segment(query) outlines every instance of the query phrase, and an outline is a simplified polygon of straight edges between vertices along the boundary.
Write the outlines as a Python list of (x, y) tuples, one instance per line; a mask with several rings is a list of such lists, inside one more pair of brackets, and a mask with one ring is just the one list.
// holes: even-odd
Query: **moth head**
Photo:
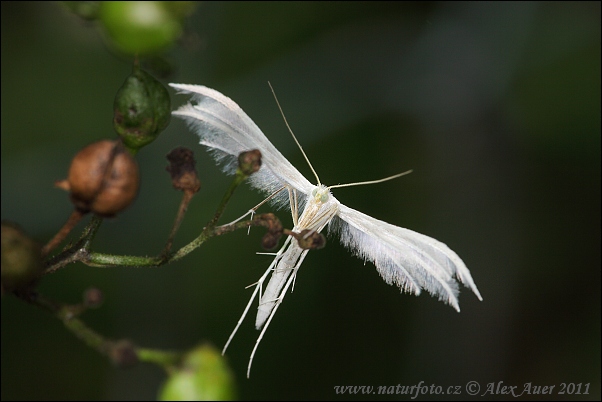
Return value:
[(314, 201), (322, 204), (327, 202), (329, 200), (330, 194), (329, 190), (326, 186), (320, 185), (319, 185), (312, 190), (311, 194), (314, 199)]

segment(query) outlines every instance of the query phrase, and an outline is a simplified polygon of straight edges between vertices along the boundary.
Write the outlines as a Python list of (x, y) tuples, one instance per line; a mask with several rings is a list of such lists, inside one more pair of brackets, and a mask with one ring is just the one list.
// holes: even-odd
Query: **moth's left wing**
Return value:
[(423, 289), (449, 304), (459, 311), (457, 280), (470, 288), (481, 301), (481, 296), (465, 264), (456, 253), (443, 243), (422, 234), (381, 221), (341, 204), (339, 208), (338, 219), (334, 221), (333, 229), (339, 231), (341, 242), (360, 258), (374, 263), (379, 273), (388, 284), (396, 284), (401, 290), (418, 295)]
[[(182, 93), (192, 94), (194, 103), (187, 103), (171, 114), (184, 118), (193, 131), (201, 138), (200, 143), (208, 147), (218, 162), (222, 162), (223, 169), (226, 173), (233, 174), (238, 166), (237, 160), (239, 153), (258, 148), (262, 154), (262, 166), (259, 171), (250, 176), (249, 181), (251, 185), (268, 195), (285, 186), (292, 189), (296, 189), (301, 197), (311, 192), (314, 186), (278, 151), (246, 113), (232, 100), (219, 92), (204, 86), (172, 83), (170, 86)], [(278, 204), (288, 206), (288, 191), (282, 191), (275, 199)]]

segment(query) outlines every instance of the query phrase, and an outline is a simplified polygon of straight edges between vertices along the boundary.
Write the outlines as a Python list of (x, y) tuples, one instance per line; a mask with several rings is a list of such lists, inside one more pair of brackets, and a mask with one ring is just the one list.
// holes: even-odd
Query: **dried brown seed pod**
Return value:
[(67, 179), (56, 183), (56, 186), (70, 192), (70, 197), (76, 208), (84, 212), (91, 211), (101, 216), (113, 216), (127, 207), (136, 197), (139, 186), (139, 170), (135, 160), (119, 141), (104, 140), (89, 145), (80, 151), (72, 160)]

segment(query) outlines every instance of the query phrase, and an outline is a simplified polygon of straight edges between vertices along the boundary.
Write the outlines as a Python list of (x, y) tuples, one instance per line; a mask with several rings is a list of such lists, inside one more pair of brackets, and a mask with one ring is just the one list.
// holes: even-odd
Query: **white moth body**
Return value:
[[(276, 194), (271, 200), (276, 206), (290, 206), (294, 225), (293, 231), (297, 233), (307, 229), (313, 232), (320, 232), (328, 225), (329, 231), (339, 235), (342, 244), (363, 260), (372, 262), (386, 283), (396, 285), (403, 291), (417, 295), (425, 290), (459, 311), (458, 283), (462, 283), (473, 291), (478, 298), (482, 299), (467, 267), (457, 254), (443, 243), (422, 234), (381, 221), (341, 204), (330, 193), (330, 189), (347, 185), (324, 186), (318, 182), (317, 186), (311, 184), (271, 143), (256, 125), (234, 101), (215, 90), (203, 86), (183, 84), (169, 84), (182, 93), (192, 94), (194, 103), (188, 103), (172, 113), (183, 118), (199, 136), (201, 144), (206, 146), (223, 165), (224, 171), (231, 174), (236, 171), (238, 155), (242, 152), (258, 148), (262, 155), (262, 167), (249, 178), (249, 184), (267, 194)], [(308, 251), (301, 248), (296, 241), (289, 236), (268, 268), (257, 282), (250, 300), (224, 348), (224, 352), (247, 314), (253, 301), (258, 294), (260, 299), (256, 321), (256, 326), (261, 332), (252, 351), (247, 372), (248, 377), (256, 349), (286, 293), (291, 286)], [(349, 185), (378, 183), (405, 174), (403, 173), (388, 178)], [(263, 290), (263, 284), (271, 274), (268, 285)], [(302, 205), (303, 213), (298, 217), (298, 210)]]
[[(255, 324), (257, 329), (261, 329), (264, 324), (274, 309), (275, 305), (281, 301), (286, 292), (281, 292), (291, 274), (294, 276), (299, 268), (308, 251), (301, 248), (296, 241), (290, 241), (284, 252), (275, 258), (276, 265), (268, 283), (259, 302), (258, 311)], [(302, 214), (294, 226), (293, 231), (299, 233), (304, 230), (308, 230), (319, 233), (333, 218), (338, 212), (339, 202), (333, 197), (325, 186), (319, 186), (314, 189), (306, 204)], [(297, 220), (295, 216), (292, 220)]]

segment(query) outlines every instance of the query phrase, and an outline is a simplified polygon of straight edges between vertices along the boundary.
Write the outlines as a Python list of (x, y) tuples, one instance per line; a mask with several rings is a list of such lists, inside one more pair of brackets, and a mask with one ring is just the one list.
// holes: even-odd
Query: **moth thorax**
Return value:
[(327, 187), (322, 185), (319, 185), (312, 190), (311, 194), (315, 202), (322, 204), (327, 202), (329, 200), (330, 196), (330, 195), (329, 191)]

